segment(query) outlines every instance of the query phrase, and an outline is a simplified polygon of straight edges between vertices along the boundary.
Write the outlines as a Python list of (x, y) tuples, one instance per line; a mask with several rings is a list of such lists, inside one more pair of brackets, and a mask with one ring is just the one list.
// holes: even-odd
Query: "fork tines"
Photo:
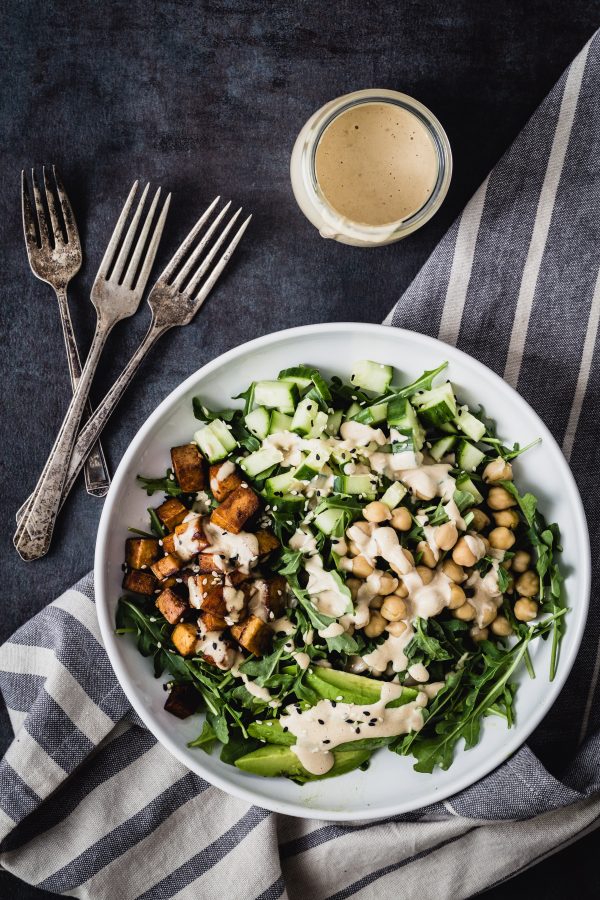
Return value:
[(22, 201), (23, 223), (27, 246), (30, 253), (46, 247), (61, 248), (67, 245), (79, 249), (80, 243), (74, 216), (71, 205), (61, 180), (54, 165), (52, 168), (52, 178), (46, 166), (42, 167), (44, 192), (42, 194), (35, 168), (31, 172), (33, 206), (25, 170), (22, 171)]
[(204, 276), (209, 272), (212, 263), (242, 212), (241, 207), (230, 217), (222, 229), (219, 228), (231, 206), (231, 201), (227, 202), (213, 220), (197, 243), (197, 240), (219, 203), (221, 197), (217, 196), (197, 222), (183, 242), (158, 280), (166, 283), (178, 292), (198, 301), (202, 301), (207, 295), (226, 265), (253, 216), (248, 216), (239, 228), (207, 278), (203, 281)]

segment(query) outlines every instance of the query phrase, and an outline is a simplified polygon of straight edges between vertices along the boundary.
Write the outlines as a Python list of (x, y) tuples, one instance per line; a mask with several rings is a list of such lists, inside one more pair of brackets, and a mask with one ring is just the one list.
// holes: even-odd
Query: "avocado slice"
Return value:
[(353, 770), (367, 761), (371, 754), (371, 750), (358, 750), (338, 751), (334, 752), (335, 761), (333, 766), (325, 775), (317, 776), (310, 773), (303, 767), (298, 758), (289, 747), (278, 745), (267, 745), (237, 759), (235, 765), (242, 770), (257, 775), (268, 777), (286, 776), (298, 781), (306, 782), (340, 775)]
[[(337, 700), (341, 697), (341, 702), (351, 703), (359, 705), (363, 703), (370, 704), (377, 702), (380, 698), (384, 682), (333, 669), (321, 667), (315, 667), (311, 673), (307, 672), (304, 681), (321, 699)], [(417, 698), (418, 691), (411, 688), (403, 688), (401, 696), (386, 705), (391, 708), (403, 705)]]

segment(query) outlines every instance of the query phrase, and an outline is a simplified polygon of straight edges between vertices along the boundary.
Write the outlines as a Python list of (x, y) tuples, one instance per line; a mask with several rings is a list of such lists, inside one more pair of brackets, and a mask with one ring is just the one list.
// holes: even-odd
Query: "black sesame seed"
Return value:
[(357, 727), (355, 730), (356, 735), (357, 734), (360, 734), (360, 727)]
[(363, 710), (363, 715), (368, 716), (369, 714), (369, 712), (365, 710)]
[(325, 723), (325, 721), (321, 719), (318, 719), (318, 723), (322, 725), (326, 724)]
[(282, 732), (286, 732), (288, 731), (288, 727), (287, 726), (283, 726), (282, 730), (284, 731)]
[(217, 649), (217, 645), (218, 646), (216, 642), (213, 642), (212, 645), (213, 649)]
[(376, 722), (372, 721), (367, 724), (371, 727), (374, 727), (376, 724)]
[(324, 739), (326, 740), (323, 740), (323, 744), (330, 744), (331, 742), (332, 741), (328, 739)]
[(337, 705), (335, 701), (331, 701), (331, 704), (334, 709)]

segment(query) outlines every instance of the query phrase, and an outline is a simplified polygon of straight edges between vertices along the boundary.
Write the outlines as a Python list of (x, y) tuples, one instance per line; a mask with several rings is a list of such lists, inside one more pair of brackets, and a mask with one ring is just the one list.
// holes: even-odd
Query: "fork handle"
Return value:
[(15, 545), (22, 558), (27, 561), (39, 558), (48, 551), (56, 519), (60, 506), (63, 487), (81, 419), (93, 377), (103, 348), (114, 321), (105, 321), (98, 319), (92, 344), (82, 374), (72, 398), (55, 442), (33, 494), (31, 506), (19, 525), (15, 539)]
[(62, 505), (74, 484), (88, 454), (90, 449), (94, 444), (138, 369), (141, 363), (156, 341), (168, 330), (170, 326), (159, 325), (152, 319), (146, 334), (124, 369), (79, 434), (70, 461), (67, 475), (62, 490)]
[[(81, 375), (82, 368), (68, 304), (66, 286), (55, 287), (55, 292), (57, 297), (71, 383), (74, 392)], [(99, 497), (105, 496), (110, 485), (110, 477), (107, 464), (101, 444), (98, 442), (92, 449), (86, 462), (84, 472), (86, 488), (88, 494)], [(84, 407), (84, 415), (87, 419), (92, 415), (93, 411), (89, 398)], [(18, 521), (28, 505), (24, 505), (18, 516)]]

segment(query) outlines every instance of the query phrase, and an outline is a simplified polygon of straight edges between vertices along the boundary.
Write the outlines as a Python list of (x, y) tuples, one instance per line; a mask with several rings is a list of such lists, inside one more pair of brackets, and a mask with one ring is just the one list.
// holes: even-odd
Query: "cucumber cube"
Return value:
[(393, 369), (391, 366), (382, 364), (368, 360), (362, 360), (354, 363), (352, 373), (350, 380), (352, 384), (365, 390), (373, 392), (377, 394), (382, 394), (386, 392), (391, 382), (393, 375)]

